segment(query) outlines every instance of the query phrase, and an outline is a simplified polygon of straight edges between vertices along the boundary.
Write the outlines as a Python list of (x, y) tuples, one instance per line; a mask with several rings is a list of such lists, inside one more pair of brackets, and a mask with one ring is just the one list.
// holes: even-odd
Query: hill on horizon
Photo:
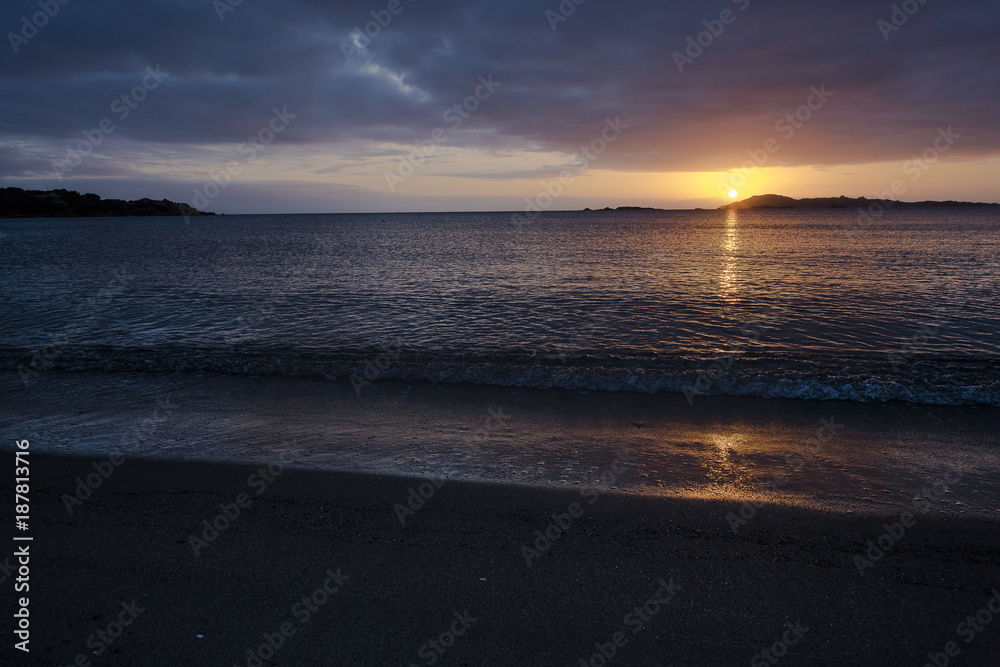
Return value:
[(116, 199), (103, 199), (98, 195), (92, 193), (82, 194), (76, 191), (57, 189), (49, 191), (27, 190), (15, 187), (0, 188), (0, 218), (71, 217), (117, 217), (140, 216), (187, 216), (216, 215), (212, 212), (200, 212), (187, 204), (163, 200), (142, 199), (131, 201)]
[(851, 198), (845, 196), (822, 198), (811, 198), (797, 199), (776, 194), (755, 195), (747, 199), (721, 206), (718, 210), (736, 210), (766, 208), (843, 208), (866, 207), (875, 202), (880, 202), (904, 208), (909, 207), (988, 206), (1000, 206), (996, 203), (983, 203), (952, 201), (936, 201), (906, 202), (895, 200), (887, 200), (869, 199), (865, 197)]

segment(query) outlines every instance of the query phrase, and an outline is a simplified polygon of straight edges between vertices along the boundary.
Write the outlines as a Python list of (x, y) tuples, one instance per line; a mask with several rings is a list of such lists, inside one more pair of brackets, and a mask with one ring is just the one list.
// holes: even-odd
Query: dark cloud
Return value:
[[(836, 164), (907, 158), (931, 144), (938, 126), (953, 126), (962, 137), (953, 155), (997, 154), (1000, 143), (995, 111), (1000, 107), (1000, 8), (991, 0), (929, 1), (886, 41), (876, 22), (891, 17), (890, 4), (851, 0), (834, 3), (753, 0), (685, 2), (587, 0), (553, 31), (544, 12), (558, 11), (559, 1), (515, 0), (401, 0), (402, 12), (351, 61), (341, 51), (353, 28), (362, 27), (390, 3), (244, 0), (220, 20), (211, 0), (144, 2), (77, 0), (66, 5), (15, 54), (8, 38), (0, 51), (0, 141), (31, 141), (57, 152), (108, 117), (122, 141), (190, 145), (239, 143), (266, 126), (275, 106), (297, 116), (282, 136), (283, 144), (335, 144), (365, 140), (410, 144), (447, 125), (442, 113), (474, 92), (478, 77), (492, 74), (503, 85), (467, 122), (463, 132), (450, 135), (449, 146), (514, 147), (569, 151), (598, 137), (606, 118), (619, 116), (630, 128), (600, 162), (606, 168), (671, 171), (732, 168), (770, 137), (782, 140), (773, 164)], [(835, 95), (790, 140), (775, 130), (777, 119), (807, 102), (811, 87), (823, 85)], [(736, 19), (680, 73), (672, 57), (728, 8)], [(112, 105), (141, 84), (150, 65), (169, 73), (124, 120)], [(8, 146), (0, 154), (3, 175), (30, 175), (39, 169), (39, 155), (26, 156)], [(0, 27), (17, 34), (24, 16), (39, 12), (38, 3), (18, 0), (0, 8)]]

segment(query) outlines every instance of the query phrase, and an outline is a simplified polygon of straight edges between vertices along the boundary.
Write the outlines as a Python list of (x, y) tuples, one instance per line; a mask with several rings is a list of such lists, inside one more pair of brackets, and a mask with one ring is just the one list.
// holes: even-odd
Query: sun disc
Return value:
[(738, 195), (738, 192), (734, 189), (733, 189), (728, 192), (728, 196), (735, 199)]

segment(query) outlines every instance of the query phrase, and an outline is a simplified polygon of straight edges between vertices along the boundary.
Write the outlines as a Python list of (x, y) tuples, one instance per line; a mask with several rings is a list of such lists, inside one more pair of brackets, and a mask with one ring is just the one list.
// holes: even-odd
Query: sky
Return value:
[(994, 0), (813, 1), (719, 0), (709, 2), (646, 0), (377, 0), (344, 2), (243, 0), (7, 0), (0, 9), (0, 185), (35, 189), (63, 188), (118, 198), (167, 198), (219, 213), (279, 213), (571, 209), (627, 205), (673, 208), (714, 207), (757, 194), (1000, 201), (1000, 8)]

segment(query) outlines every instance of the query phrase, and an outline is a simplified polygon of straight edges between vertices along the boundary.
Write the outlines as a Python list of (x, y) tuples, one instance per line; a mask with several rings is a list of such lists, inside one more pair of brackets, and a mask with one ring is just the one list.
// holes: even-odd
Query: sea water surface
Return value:
[(517, 225), (509, 213), (222, 216), (218, 217), (2, 220), (0, 359), (5, 368), (119, 371), (208, 371), (237, 375), (261, 375), (376, 380), (631, 392), (846, 400), (862, 402), (904, 401), (915, 404), (1000, 406), (1000, 211), (989, 208), (891, 210), (863, 229), (854, 210), (557, 212)]
[(0, 447), (28, 438), (33, 450), (104, 459), (117, 450), (126, 456), (271, 462), (329, 470), (587, 488), (741, 502), (759, 500), (837, 511), (892, 514), (922, 502), (937, 512), (1000, 520), (1000, 354), (998, 350), (1000, 213), (989, 209), (894, 210), (862, 230), (854, 210), (550, 213), (527, 225), (513, 224), (510, 213), (203, 217), (197, 218), (0, 220)]

